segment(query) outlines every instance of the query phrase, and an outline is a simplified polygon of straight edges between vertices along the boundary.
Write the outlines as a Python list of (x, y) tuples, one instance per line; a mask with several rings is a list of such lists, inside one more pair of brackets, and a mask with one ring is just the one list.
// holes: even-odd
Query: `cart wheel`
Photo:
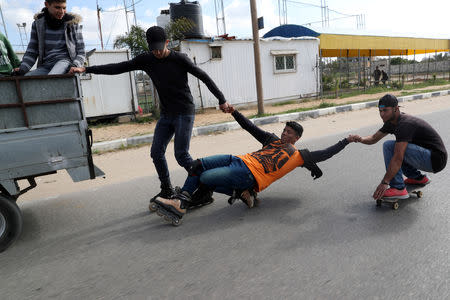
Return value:
[(22, 230), (22, 224), (23, 224), (21, 211), (13, 199), (3, 194), (0, 194), (0, 252), (2, 252), (8, 248), (19, 236)]
[(422, 198), (423, 196), (423, 192), (421, 191), (417, 191), (417, 196), (418, 198)]
[(377, 200), (376, 201), (376, 206), (379, 207), (382, 205), (382, 201), (383, 200), (379, 199)]
[(394, 210), (397, 210), (399, 207), (399, 205), (396, 201), (395, 204), (394, 202), (392, 206)]

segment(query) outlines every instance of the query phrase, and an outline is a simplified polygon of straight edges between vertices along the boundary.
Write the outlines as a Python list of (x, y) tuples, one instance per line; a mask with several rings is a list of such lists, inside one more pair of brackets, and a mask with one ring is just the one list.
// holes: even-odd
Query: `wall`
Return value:
[[(317, 71), (315, 67), (318, 53), (318, 39), (261, 40), (260, 46), (263, 90), (264, 100), (296, 99), (304, 95), (317, 93)], [(234, 104), (253, 103), (257, 102), (252, 40), (213, 41), (212, 45), (222, 46), (222, 59), (215, 60), (211, 58), (210, 48), (211, 40), (202, 41), (182, 41), (180, 51), (186, 53), (191, 59), (196, 61), (197, 65), (205, 71), (214, 81), (230, 103)], [(297, 72), (292, 73), (274, 74), (273, 57), (270, 53), (271, 50), (295, 50), (299, 52), (296, 56)], [(212, 95), (204, 84), (200, 82), (201, 97), (200, 96), (198, 79), (189, 74), (189, 85), (197, 108), (202, 107), (201, 98), (204, 107), (213, 107), (218, 105), (217, 99)]]

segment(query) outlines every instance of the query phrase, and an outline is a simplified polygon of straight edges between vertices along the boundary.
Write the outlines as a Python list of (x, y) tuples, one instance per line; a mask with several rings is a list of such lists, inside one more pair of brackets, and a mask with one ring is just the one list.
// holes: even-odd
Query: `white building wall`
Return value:
[[(84, 105), (86, 113), (86, 117), (95, 117), (131, 113), (136, 112), (138, 105), (135, 86), (134, 73), (124, 73), (117, 75), (106, 75), (88, 74), (82, 78), (82, 84)], [(90, 66), (114, 63), (125, 61), (131, 59), (127, 51), (97, 51), (89, 59)]]
[[(317, 86), (316, 81), (317, 77), (315, 65), (318, 52), (318, 39), (298, 39), (296, 40), (262, 40), (260, 46), (264, 101), (272, 100), (295, 99), (307, 94), (313, 94), (317, 92)], [(211, 77), (231, 104), (253, 103), (257, 100), (254, 68), (253, 47), (253, 40), (235, 40), (233, 41), (213, 41), (213, 45), (222, 46), (222, 59), (216, 60), (211, 60), (210, 41), (182, 41), (180, 50), (188, 55), (201, 68)], [(296, 56), (297, 69), (296, 73), (274, 73), (273, 57), (270, 53), (271, 50), (294, 50), (299, 52)], [(200, 82), (200, 88), (204, 107), (213, 107), (218, 105), (217, 99), (212, 95), (204, 84)], [(189, 85), (197, 108), (201, 107), (198, 79), (189, 74)]]

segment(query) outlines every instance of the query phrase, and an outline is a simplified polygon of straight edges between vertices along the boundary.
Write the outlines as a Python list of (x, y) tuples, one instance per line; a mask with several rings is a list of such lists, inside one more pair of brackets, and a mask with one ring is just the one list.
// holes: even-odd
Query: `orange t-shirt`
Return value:
[(290, 143), (282, 143), (280, 139), (265, 146), (260, 150), (255, 152), (237, 156), (245, 163), (252, 173), (257, 183), (255, 187), (255, 191), (259, 192), (265, 189), (272, 183), (285, 175), (297, 167), (302, 166), (304, 161), (298, 150)]

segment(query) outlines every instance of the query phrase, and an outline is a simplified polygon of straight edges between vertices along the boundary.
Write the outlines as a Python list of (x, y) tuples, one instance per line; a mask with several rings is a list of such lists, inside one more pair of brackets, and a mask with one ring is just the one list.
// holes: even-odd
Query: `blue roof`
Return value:
[(278, 36), (286, 38), (300, 37), (307, 36), (313, 37), (317, 37), (321, 34), (306, 27), (299, 25), (289, 24), (285, 24), (287, 25), (282, 25), (275, 28), (266, 33), (262, 38), (266, 38)]

